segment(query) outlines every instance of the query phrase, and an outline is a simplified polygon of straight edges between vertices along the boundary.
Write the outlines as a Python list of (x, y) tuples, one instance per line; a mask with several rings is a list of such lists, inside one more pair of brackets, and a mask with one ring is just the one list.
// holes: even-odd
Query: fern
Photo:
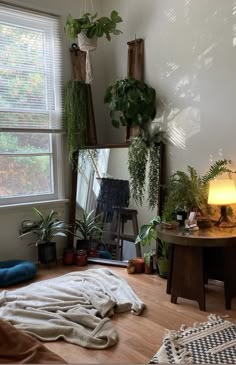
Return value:
[(207, 184), (216, 177), (223, 174), (223, 173), (227, 173), (232, 174), (230, 173), (235, 173), (235, 171), (233, 171), (227, 168), (227, 164), (231, 164), (231, 160), (227, 160), (225, 159), (223, 160), (219, 160), (214, 163), (210, 168), (208, 172), (202, 177), (202, 182), (205, 184)]
[(165, 202), (163, 210), (163, 220), (173, 220), (173, 212), (179, 209), (185, 209), (190, 212), (193, 209), (198, 209), (203, 212), (207, 212), (208, 183), (213, 179), (225, 173), (234, 173), (236, 172), (231, 170), (226, 166), (232, 162), (225, 159), (216, 161), (212, 166), (210, 166), (209, 170), (206, 174), (202, 176), (198, 175), (197, 171), (194, 167), (190, 166), (187, 167), (187, 172), (182, 171), (178, 171), (170, 177), (170, 182), (168, 188), (168, 193)]

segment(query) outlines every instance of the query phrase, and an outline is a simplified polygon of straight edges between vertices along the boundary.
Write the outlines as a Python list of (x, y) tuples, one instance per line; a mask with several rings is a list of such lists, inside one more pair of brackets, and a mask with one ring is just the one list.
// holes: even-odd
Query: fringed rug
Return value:
[(170, 364), (188, 363), (199, 364), (236, 364), (236, 326), (230, 322), (214, 315), (210, 315), (207, 322), (196, 324), (193, 326), (195, 327), (187, 328), (183, 325), (179, 331), (169, 331), (164, 339), (163, 344), (159, 350), (149, 363), (152, 364), (157, 364), (161, 363)]

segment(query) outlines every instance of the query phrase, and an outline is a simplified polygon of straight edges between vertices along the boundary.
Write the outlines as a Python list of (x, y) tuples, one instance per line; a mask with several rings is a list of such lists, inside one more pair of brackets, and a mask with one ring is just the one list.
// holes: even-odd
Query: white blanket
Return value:
[(111, 271), (107, 269), (93, 269), (80, 272), (73, 272), (53, 279), (41, 281), (13, 291), (2, 291), (0, 294), (0, 317), (10, 322), (20, 329), (43, 341), (53, 341), (62, 338), (68, 342), (89, 348), (102, 349), (112, 346), (118, 341), (118, 335), (113, 327), (109, 317), (115, 312), (122, 312), (131, 310), (132, 313), (138, 315), (143, 311), (144, 304), (136, 295), (125, 280), (119, 277)]

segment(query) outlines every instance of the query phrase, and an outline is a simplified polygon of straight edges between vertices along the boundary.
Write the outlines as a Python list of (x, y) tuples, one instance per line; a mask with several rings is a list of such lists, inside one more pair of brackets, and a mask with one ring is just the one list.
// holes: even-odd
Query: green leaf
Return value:
[(112, 123), (113, 127), (118, 128), (119, 128), (120, 124), (119, 121), (115, 120), (117, 119), (112, 119)]

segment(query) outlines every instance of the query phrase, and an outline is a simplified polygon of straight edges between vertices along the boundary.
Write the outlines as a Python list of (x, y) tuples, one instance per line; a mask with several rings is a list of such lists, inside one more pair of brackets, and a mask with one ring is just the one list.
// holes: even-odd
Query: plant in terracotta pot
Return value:
[(77, 239), (76, 250), (89, 250), (90, 248), (91, 240), (97, 238), (99, 238), (102, 234), (103, 230), (102, 229), (101, 214), (97, 215), (94, 215), (94, 210), (87, 212), (83, 210), (81, 218), (77, 218), (75, 222), (75, 226), (76, 234), (81, 239)]
[(34, 234), (37, 238), (32, 242), (28, 245), (35, 244), (38, 250), (38, 258), (39, 262), (43, 264), (47, 264), (56, 261), (57, 256), (56, 253), (56, 242), (52, 240), (56, 237), (66, 237), (69, 232), (69, 227), (66, 223), (61, 220), (57, 219), (57, 213), (52, 210), (49, 214), (44, 214), (34, 207), (33, 209), (39, 219), (38, 221), (24, 220), (21, 225), (20, 234), (20, 238), (25, 237)]

